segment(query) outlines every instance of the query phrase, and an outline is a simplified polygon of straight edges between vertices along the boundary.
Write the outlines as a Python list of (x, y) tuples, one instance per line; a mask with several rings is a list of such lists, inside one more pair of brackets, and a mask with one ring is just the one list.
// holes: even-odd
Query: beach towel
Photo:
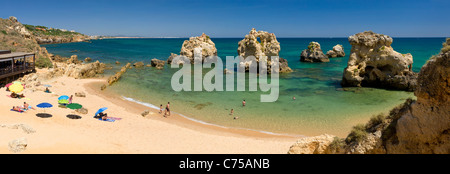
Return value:
[(101, 118), (100, 118), (97, 120), (110, 122), (115, 122), (115, 120), (109, 119), (109, 118), (105, 120), (104, 120)]
[(22, 113), (25, 111), (18, 111), (11, 109), (11, 111)]

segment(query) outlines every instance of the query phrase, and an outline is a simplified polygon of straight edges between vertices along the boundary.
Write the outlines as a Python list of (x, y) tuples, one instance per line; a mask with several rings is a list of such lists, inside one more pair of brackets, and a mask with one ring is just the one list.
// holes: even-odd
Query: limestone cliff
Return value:
[[(280, 49), (280, 44), (277, 40), (275, 34), (262, 31), (257, 31), (253, 28), (245, 38), (238, 43), (238, 49), (237, 51), (239, 56), (246, 58), (249, 56), (254, 56), (257, 62), (263, 59), (264, 56), (267, 56), (265, 61), (267, 61), (267, 72), (271, 73), (271, 66), (273, 63), (270, 56), (279, 56)], [(279, 58), (279, 72), (281, 73), (288, 72), (292, 72), (292, 69), (288, 67), (288, 61), (282, 58)], [(247, 72), (251, 62), (249, 61), (245, 62), (241, 62), (241, 66), (245, 66)]]
[(413, 91), (416, 86), (417, 80), (417, 74), (412, 71), (413, 58), (411, 54), (402, 54), (395, 51), (391, 46), (393, 39), (387, 35), (379, 34), (370, 31), (368, 32), (362, 32), (349, 37), (349, 41), (352, 46), (348, 64), (344, 71), (342, 83), (343, 86), (367, 86), (391, 89), (395, 89)]
[[(343, 139), (336, 138), (331, 142), (329, 136), (322, 136), (300, 140), (290, 148), (289, 153), (319, 153), (323, 154), (330, 153), (364, 154), (450, 154), (450, 49), (447, 48), (450, 44), (449, 37), (444, 44), (444, 47), (438, 55), (432, 57), (422, 68), (418, 76), (418, 84), (414, 93), (417, 98), (417, 102), (409, 99), (403, 104), (391, 110), (388, 116), (379, 115), (372, 118), (366, 125), (356, 125), (347, 138)], [(320, 144), (320, 146), (314, 146), (314, 144)]]
[(190, 59), (191, 63), (194, 63), (195, 58), (196, 60), (197, 58), (199, 62), (203, 62), (203, 61), (206, 57), (213, 56), (217, 56), (217, 50), (214, 43), (210, 38), (210, 37), (203, 33), (201, 36), (188, 38), (190, 39), (189, 40), (185, 40), (182, 46), (180, 53), (181, 56), (184, 56)]

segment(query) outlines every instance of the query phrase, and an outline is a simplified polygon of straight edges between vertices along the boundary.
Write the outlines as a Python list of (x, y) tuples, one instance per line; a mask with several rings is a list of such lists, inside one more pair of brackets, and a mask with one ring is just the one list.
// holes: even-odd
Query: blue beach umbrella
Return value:
[(44, 108), (44, 112), (45, 112), (45, 108), (50, 108), (54, 106), (49, 103), (41, 103), (37, 105), (37, 107), (42, 108)]
[(101, 108), (96, 112), (94, 116), (95, 116), (104, 111), (108, 109), (107, 107), (102, 107), (104, 108)]
[(58, 100), (68, 100), (69, 98), (69, 96), (65, 95), (63, 95), (59, 97)]

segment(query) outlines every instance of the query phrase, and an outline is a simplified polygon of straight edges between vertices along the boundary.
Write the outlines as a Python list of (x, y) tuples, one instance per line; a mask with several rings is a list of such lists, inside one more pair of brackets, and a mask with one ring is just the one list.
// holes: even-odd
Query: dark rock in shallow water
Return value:
[(303, 50), (300, 57), (300, 61), (303, 62), (328, 62), (330, 61), (328, 57), (325, 55), (321, 49), (320, 44), (316, 42), (312, 42), (308, 45), (308, 49)]

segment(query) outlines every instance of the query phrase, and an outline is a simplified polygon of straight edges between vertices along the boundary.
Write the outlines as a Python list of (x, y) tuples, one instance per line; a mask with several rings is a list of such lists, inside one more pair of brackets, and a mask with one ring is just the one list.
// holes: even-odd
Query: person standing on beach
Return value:
[(230, 115), (233, 115), (234, 111), (234, 109), (231, 109), (231, 111)]
[(160, 109), (159, 113), (162, 114), (163, 110), (163, 105), (161, 103), (160, 108)]
[(170, 116), (170, 107), (169, 109), (170, 105), (170, 102), (168, 102), (167, 106), (166, 104), (166, 109), (164, 115), (166, 118), (166, 113), (168, 113), (167, 117), (168, 116)]
[(71, 95), (68, 101), (69, 101), (69, 104), (71, 104), (73, 99), (73, 95)]
[(242, 103), (243, 107), (245, 107), (246, 101), (244, 99)]

